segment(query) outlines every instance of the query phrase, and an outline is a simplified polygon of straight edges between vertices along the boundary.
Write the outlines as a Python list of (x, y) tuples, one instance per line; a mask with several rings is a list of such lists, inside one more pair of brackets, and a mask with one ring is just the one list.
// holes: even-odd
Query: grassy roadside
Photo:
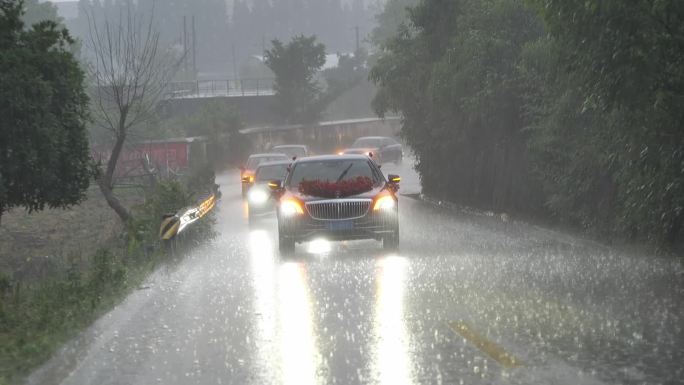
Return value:
[[(86, 200), (79, 205), (66, 210), (58, 209), (50, 209), (29, 214), (22, 209), (16, 209), (4, 214), (0, 228), (0, 271), (19, 281), (39, 281), (50, 277), (57, 271), (63, 271), (70, 267), (74, 259), (86, 259), (96, 254), (98, 250), (106, 246), (112, 246), (120, 238), (123, 228), (115, 213), (109, 207), (96, 186), (91, 186), (86, 195)], [(144, 196), (139, 189), (117, 189), (116, 194), (126, 207), (136, 207), (144, 203)]]
[[(159, 219), (163, 213), (172, 212), (194, 203), (194, 198), (183, 184), (176, 182), (166, 182), (159, 185), (147, 198), (145, 203), (136, 208), (136, 220), (128, 225), (124, 232), (110, 248), (100, 250), (87, 258), (70, 258), (68, 266), (47, 279), (23, 284), (14, 280), (7, 274), (0, 274), (0, 385), (19, 383), (24, 376), (48, 359), (62, 345), (123, 299), (132, 290), (138, 287), (149, 274), (170, 256), (157, 241)], [(212, 219), (208, 217), (197, 223), (183, 237), (187, 247), (210, 236)]]
[(84, 274), (77, 268), (69, 269), (66, 277), (19, 290), (9, 288), (8, 281), (4, 285), (5, 292), (0, 305), (0, 361), (0, 384), (7, 384), (15, 382), (23, 375), (49, 358), (52, 352), (120, 300), (126, 292), (140, 282), (150, 268), (143, 266), (137, 267), (127, 266), (112, 252), (104, 250), (97, 253), (93, 258), (92, 270)]

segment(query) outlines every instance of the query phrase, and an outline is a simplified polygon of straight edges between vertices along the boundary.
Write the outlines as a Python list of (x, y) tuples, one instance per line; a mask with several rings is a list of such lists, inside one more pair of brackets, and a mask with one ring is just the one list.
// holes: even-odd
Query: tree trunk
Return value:
[(113, 192), (114, 182), (113, 184), (114, 174), (125, 140), (125, 135), (118, 135), (109, 160), (107, 166), (106, 170), (98, 182), (100, 189), (104, 196), (108, 204), (116, 213), (124, 223), (130, 221), (131, 215), (116, 197)]
[(109, 184), (105, 183), (107, 181), (101, 180), (99, 184), (100, 189), (108, 204), (116, 213), (119, 217), (124, 223), (130, 221), (131, 217), (128, 211), (121, 203), (116, 197), (113, 193), (113, 189), (111, 188)]

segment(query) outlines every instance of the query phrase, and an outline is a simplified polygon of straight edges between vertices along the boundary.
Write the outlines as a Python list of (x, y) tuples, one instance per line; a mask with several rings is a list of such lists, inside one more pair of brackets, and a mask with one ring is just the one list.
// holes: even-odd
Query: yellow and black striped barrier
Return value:
[(202, 218), (214, 209), (216, 205), (217, 199), (216, 193), (213, 193), (201, 201), (201, 202), (197, 207), (181, 210), (175, 215), (164, 218), (160, 226), (160, 231), (159, 235), (161, 240), (170, 240), (174, 238), (191, 224)]
[(176, 215), (172, 215), (174, 216), (169, 216), (163, 219), (160, 227), (160, 231), (159, 235), (160, 239), (165, 240), (171, 240), (177, 235), (180, 228), (180, 218)]

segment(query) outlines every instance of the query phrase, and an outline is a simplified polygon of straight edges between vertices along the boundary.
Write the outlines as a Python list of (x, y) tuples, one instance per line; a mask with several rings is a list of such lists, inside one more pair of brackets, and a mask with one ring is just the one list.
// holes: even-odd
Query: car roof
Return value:
[(290, 160), (286, 160), (288, 161), (282, 160), (284, 161), (272, 161), (261, 163), (257, 168), (257, 169), (270, 166), (280, 166), (284, 165), (287, 166), (291, 164), (293, 162)]
[(368, 156), (364, 155), (352, 154), (346, 154), (344, 155), (324, 155), (316, 156), (301, 158), (295, 161), (295, 163), (303, 163), (321, 161), (348, 160), (371, 160)]
[(304, 145), (296, 145), (292, 144), (294, 145), (277, 145), (273, 147), (273, 149), (280, 148), (305, 148), (308, 146)]
[(250, 159), (254, 158), (258, 158), (271, 157), (279, 156), (287, 158), (289, 157), (285, 154), (279, 153), (261, 153), (259, 154), (253, 154), (249, 156)]

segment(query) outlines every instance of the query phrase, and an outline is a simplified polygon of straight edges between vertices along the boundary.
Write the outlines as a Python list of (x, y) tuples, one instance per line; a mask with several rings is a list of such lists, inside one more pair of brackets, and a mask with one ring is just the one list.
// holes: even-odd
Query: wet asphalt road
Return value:
[[(399, 253), (386, 254), (377, 242), (317, 243), (298, 245), (296, 255), (283, 260), (278, 254), (274, 218), (250, 231), (239, 194), (238, 173), (228, 173), (219, 177), (224, 195), (217, 212), (217, 239), (152, 275), (147, 283), (28, 378), (28, 384), (386, 384), (684, 384), (684, 270), (677, 261), (640, 255), (628, 255), (591, 242), (514, 221), (503, 222), (499, 217), (453, 211), (407, 197), (400, 198), (402, 247)], [(385, 166), (384, 171), (404, 175), (403, 193), (419, 192), (418, 179), (410, 167)]]

